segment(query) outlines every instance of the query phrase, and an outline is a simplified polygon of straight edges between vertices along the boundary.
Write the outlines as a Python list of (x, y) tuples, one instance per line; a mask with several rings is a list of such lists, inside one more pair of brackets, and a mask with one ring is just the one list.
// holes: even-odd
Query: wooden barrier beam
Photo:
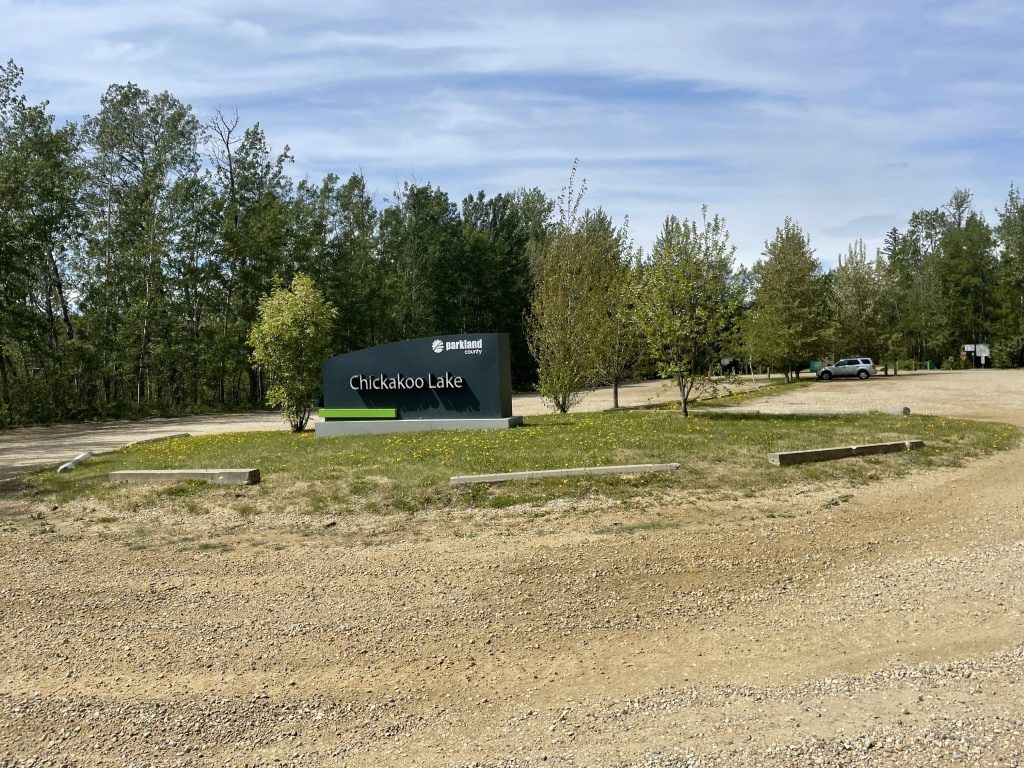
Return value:
[(924, 441), (916, 440), (909, 440), (874, 444), (794, 451), (769, 453), (767, 457), (769, 463), (778, 466), (784, 466), (801, 463), (824, 461), (861, 456), (900, 452), (924, 447)]

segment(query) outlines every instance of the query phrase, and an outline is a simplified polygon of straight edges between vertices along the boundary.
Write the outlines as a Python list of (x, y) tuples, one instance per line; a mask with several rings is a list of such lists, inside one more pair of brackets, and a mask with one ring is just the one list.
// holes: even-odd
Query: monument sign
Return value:
[(489, 333), (428, 337), (382, 345), (329, 358), (323, 365), (323, 405), (318, 414), (325, 420), (316, 424), (317, 436), (438, 429), (473, 429), (506, 428), (521, 423), (521, 417), (512, 416), (510, 359), (508, 334)]

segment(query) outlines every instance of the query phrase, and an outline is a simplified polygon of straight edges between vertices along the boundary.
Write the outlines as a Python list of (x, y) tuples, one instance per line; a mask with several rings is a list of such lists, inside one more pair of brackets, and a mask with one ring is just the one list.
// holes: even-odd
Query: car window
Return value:
[(863, 358), (859, 361), (864, 365), (868, 365), (868, 366), (872, 365), (872, 360), (867, 358)]
[(841, 360), (835, 365), (840, 366), (847, 366), (852, 364), (851, 360), (847, 360), (843, 359), (845, 360)]

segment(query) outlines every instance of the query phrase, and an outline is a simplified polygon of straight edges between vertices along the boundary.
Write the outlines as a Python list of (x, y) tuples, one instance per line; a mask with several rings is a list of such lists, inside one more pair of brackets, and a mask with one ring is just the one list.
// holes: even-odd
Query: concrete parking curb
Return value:
[(66, 473), (70, 472), (79, 464), (93, 456), (93, 451), (86, 451), (79, 454), (69, 461), (59, 466), (57, 472), (60, 473)]
[(109, 480), (113, 482), (132, 482), (136, 483), (157, 482), (171, 482), (185, 480), (199, 480), (218, 484), (239, 485), (250, 485), (257, 484), (261, 481), (260, 470), (255, 467), (245, 469), (186, 469), (164, 470), (123, 470), (109, 473)]
[(681, 467), (677, 462), (668, 464), (651, 464), (625, 465), (547, 470), (526, 471), (481, 475), (453, 476), (450, 484), (492, 483), (528, 479), (555, 478), (582, 475), (611, 474), (635, 474), (653, 472), (675, 471)]

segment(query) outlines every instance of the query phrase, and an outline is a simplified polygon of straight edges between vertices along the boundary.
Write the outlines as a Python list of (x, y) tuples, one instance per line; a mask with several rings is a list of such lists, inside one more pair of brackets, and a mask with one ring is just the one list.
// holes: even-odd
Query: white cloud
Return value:
[(141, 61), (154, 58), (159, 53), (159, 49), (155, 47), (145, 46), (129, 42), (113, 42), (103, 39), (98, 39), (93, 42), (85, 53), (85, 58), (95, 65), (109, 62), (113, 62), (122, 65), (126, 63)]
[(264, 26), (244, 20), (238, 19), (232, 19), (226, 26), (225, 30), (231, 36), (251, 42), (259, 42), (265, 40), (268, 36), (268, 31)]
[(307, 2), (291, 8), (269, 0), (159, 3), (100, 0), (92, 3), (0, 0), (0, 48), (26, 68), (26, 90), (68, 119), (95, 110), (107, 84), (131, 80), (151, 90), (169, 90), (205, 116), (213, 107), (238, 105), (245, 122), (261, 121), (274, 146), (292, 145), (298, 173), (365, 169), (372, 187), (390, 191), (395, 180), (415, 175), (447, 190), (454, 200), (483, 187), (491, 193), (534, 184), (556, 195), (576, 155), (590, 181), (589, 201), (620, 218), (629, 213), (638, 243), (649, 246), (666, 213), (694, 216), (703, 201), (726, 216), (745, 261), (752, 261), (786, 215), (795, 216), (810, 233), (822, 260), (831, 261), (857, 236), (879, 243), (889, 221), (904, 221), (913, 209), (941, 204), (955, 186), (972, 186), (980, 207), (991, 212), (1020, 171), (1019, 141), (1024, 122), (1024, 74), (1016, 38), (1024, 8), (1014, 0), (778, 3), (723, 0), (711, 6), (641, 1), (621, 8), (603, 4), (525, 0), (515, 3)]

